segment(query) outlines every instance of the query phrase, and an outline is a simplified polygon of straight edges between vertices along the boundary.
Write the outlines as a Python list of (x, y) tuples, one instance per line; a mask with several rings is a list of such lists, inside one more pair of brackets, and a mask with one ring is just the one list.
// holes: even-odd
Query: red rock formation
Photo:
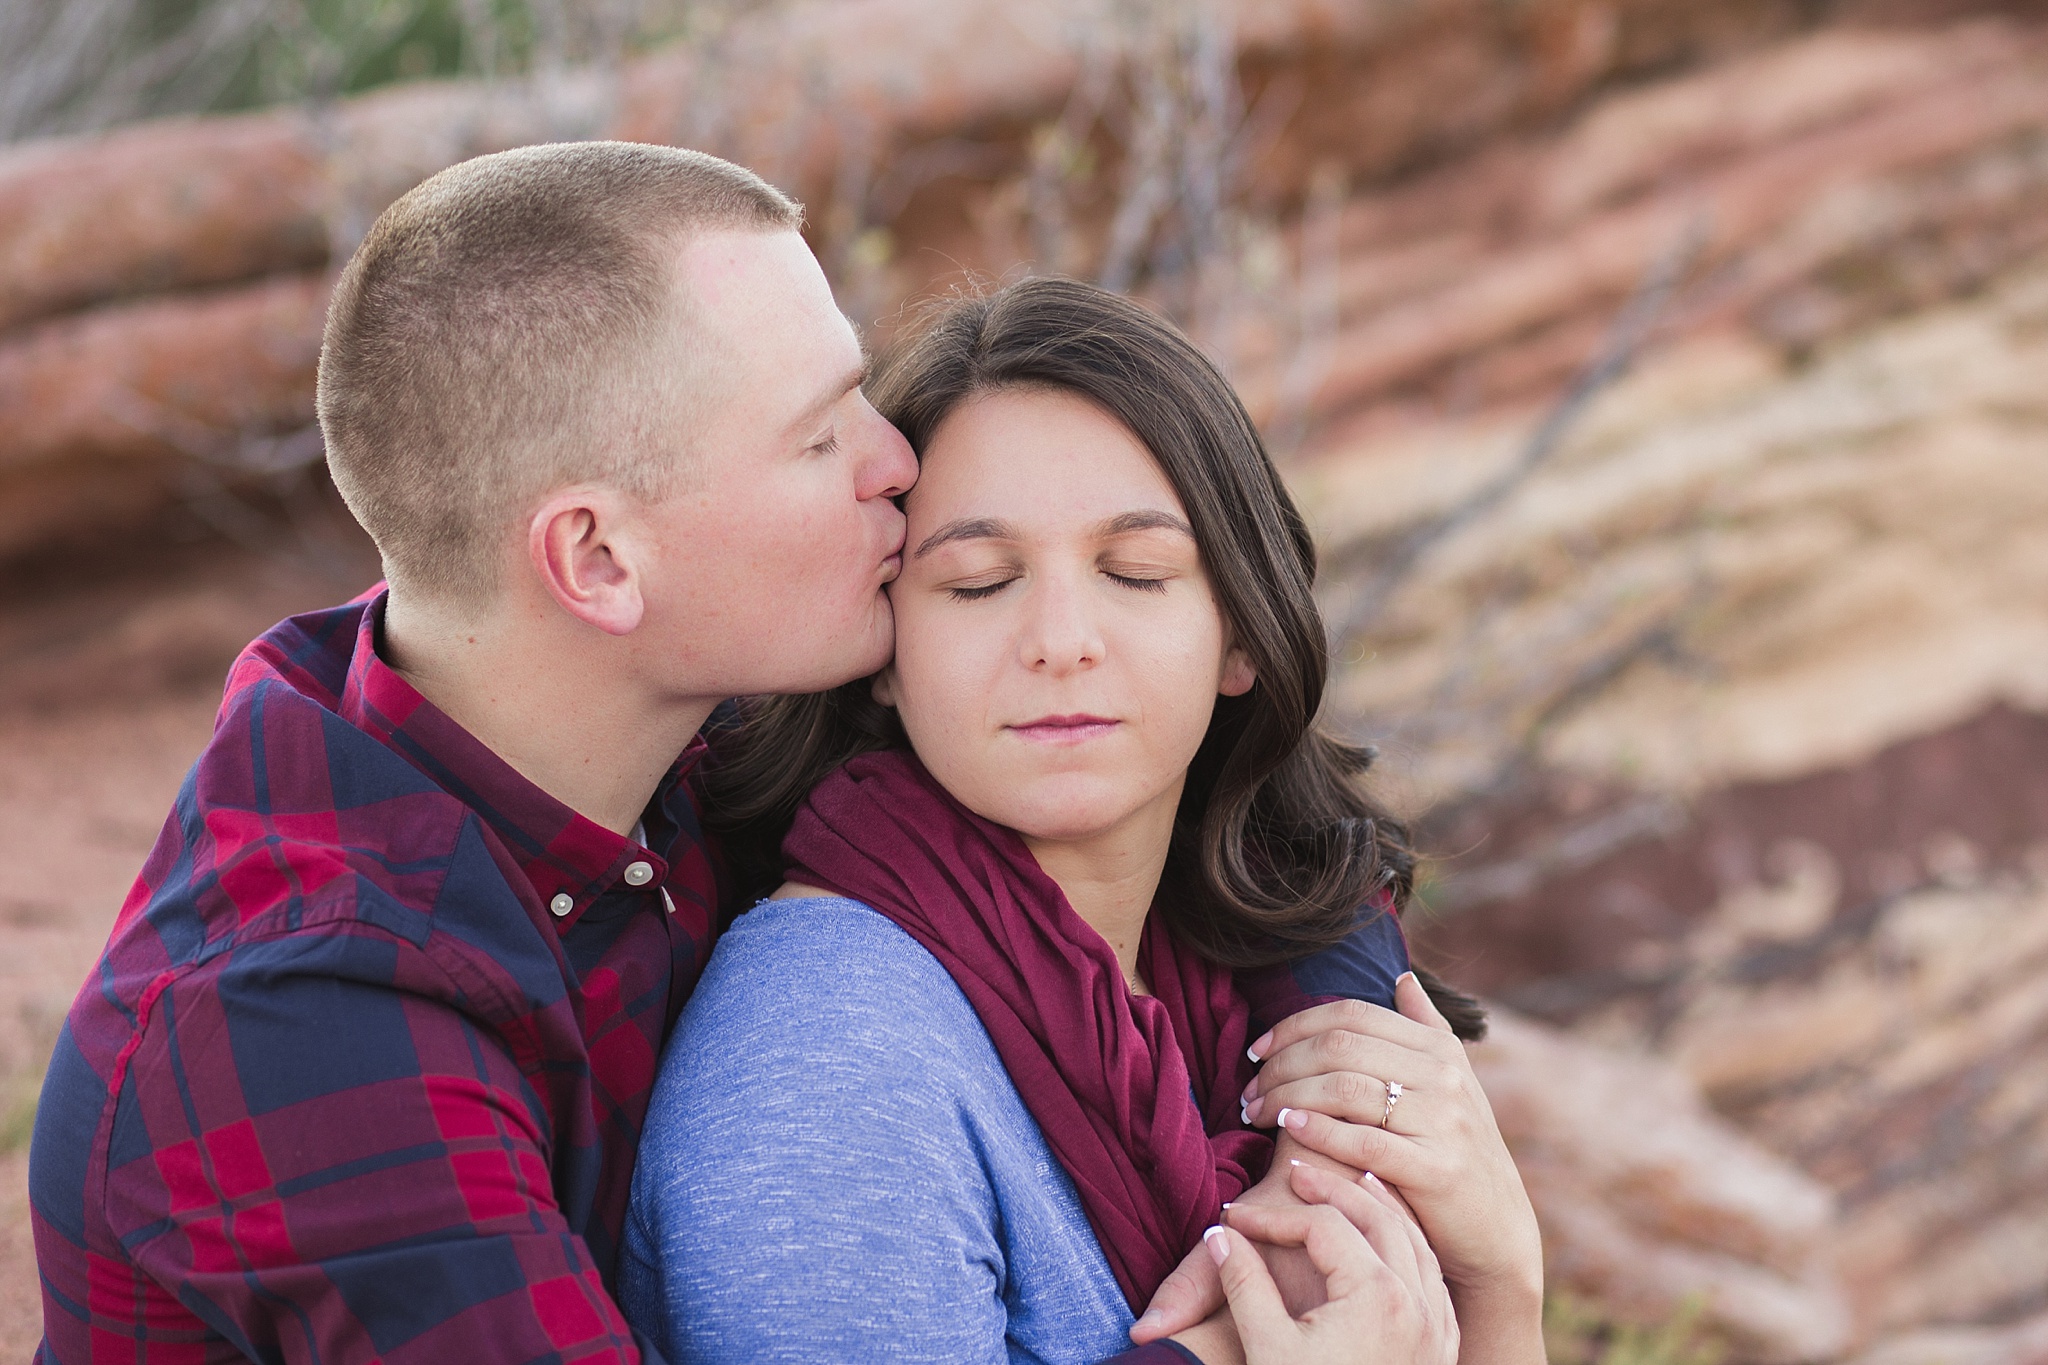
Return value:
[[(1554, 1281), (1624, 1313), (1659, 1317), (1696, 1288), (1740, 1359), (1814, 1360), (1872, 1347), (1865, 1365), (2016, 1364), (2038, 1350), (2039, 1323), (2005, 1327), (2048, 1295), (2041, 890), (2048, 817), (2027, 764), (2048, 694), (2048, 481), (2039, 476), (2048, 423), (2048, 30), (2035, 7), (1947, 4), (1854, 25), (1839, 4), (1289, 0), (1244, 8), (1236, 63), (1275, 128), (1247, 175), (1228, 326), (1216, 334), (1255, 410), (1301, 437), (1288, 473), (1325, 542), (1331, 615), (1348, 623), (1332, 719), (1391, 740), (1389, 769), (1464, 818), (1430, 895), (1454, 916), (1418, 936), (1469, 982), (1549, 1021), (1506, 1020), (1480, 1060), (1544, 1218)], [(610, 135), (693, 142), (749, 161), (809, 201), (813, 236), (847, 296), (884, 319), (944, 261), (1000, 276), (1020, 251), (1033, 155), (1093, 57), (1138, 60), (1099, 0), (1014, 5), (824, 0), (780, 8), (607, 77), (401, 87), (324, 108), (172, 122), (0, 150), (0, 554), (39, 573), (0, 603), (0, 707), (79, 705), (77, 678), (106, 679), (124, 706), (217, 670), (263, 618), (344, 589), (299, 563), (296, 578), (243, 563), (126, 608), (106, 586), (61, 605), (60, 534), (98, 564), (120, 528), (226, 478), (312, 455), (310, 387), (329, 270), (392, 197), (461, 157), (547, 138)], [(0, 899), (0, 952), (65, 963), (62, 982), (9, 978), (8, 1018), (62, 1010), (100, 921), (62, 937), (86, 836), (135, 859), (164, 793), (122, 803), (62, 770), (64, 752), (143, 752), (162, 786), (205, 732), (197, 703), (175, 741), (80, 723), (75, 734), (0, 715), (0, 733), (29, 766), (0, 785), (20, 881)], [(1651, 265), (1683, 256), (1683, 281), (1636, 373), (1601, 393), (1539, 469), (1434, 539), (1371, 611), (1364, 586), (1394, 543), (1465, 505), (1514, 461), (1538, 409), (1588, 357)], [(1116, 142), (1096, 129), (1069, 205), (1074, 240), (1098, 246), (1117, 195)], [(0, 1082), (44, 1040), (0, 1034)], [(127, 824), (110, 833), (78, 811), (118, 808)]]

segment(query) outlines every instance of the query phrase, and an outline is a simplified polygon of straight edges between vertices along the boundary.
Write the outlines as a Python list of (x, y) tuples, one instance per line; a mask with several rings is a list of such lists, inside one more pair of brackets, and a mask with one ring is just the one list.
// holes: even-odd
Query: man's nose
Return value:
[(883, 417), (872, 412), (870, 449), (865, 452), (857, 477), (857, 496), (864, 501), (878, 497), (894, 497), (908, 491), (918, 478), (919, 468), (917, 460), (903, 435)]

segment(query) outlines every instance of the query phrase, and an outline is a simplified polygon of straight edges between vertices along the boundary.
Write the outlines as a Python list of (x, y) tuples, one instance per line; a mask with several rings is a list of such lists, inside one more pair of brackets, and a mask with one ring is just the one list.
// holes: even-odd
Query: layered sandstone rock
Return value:
[(1821, 1252), (1834, 1223), (1834, 1201), (1827, 1188), (1709, 1112), (1691, 1082), (1677, 1069), (1649, 1057), (1586, 1043), (1496, 1008), (1488, 1040), (1474, 1048), (1475, 1063), (1544, 1228), (1547, 1280), (1620, 1314), (1655, 1321), (1676, 1315), (1697, 1299), (1706, 1327), (1730, 1339), (1746, 1359), (1807, 1362), (1835, 1357), (1848, 1342), (1849, 1313)]
[[(2048, 175), (2048, 30), (2029, 6), (1941, 5), (1921, 19), (1841, 5), (1292, 0), (1242, 9), (1236, 69), (1277, 129), (1245, 175), (1233, 330), (1209, 336), (1276, 435), (1326, 553), (1325, 600), (1341, 638), (1333, 718), (1386, 748), (1386, 773), (1448, 851), (1410, 924), (1455, 976), (1514, 1006), (1476, 1056), (1542, 1213), (1553, 1280), (1621, 1315), (1660, 1320), (1696, 1294), (1738, 1359), (2011, 1365), (2041, 1356), (2038, 1306), (2048, 1294), (2048, 899)], [(68, 587), (54, 536), (111, 559), (122, 525), (317, 457), (310, 384), (329, 272), (384, 203), (455, 159), (533, 140), (606, 134), (696, 143), (748, 160), (803, 196), (842, 294), (885, 322), (947, 262), (999, 276), (1018, 262), (1032, 161), (1088, 71), (1139, 59), (1109, 0), (1012, 6), (849, 0), (784, 6), (610, 76), (398, 88), (320, 109), (189, 120), (0, 150), (0, 552), (41, 575), (0, 609), (0, 725), (16, 882), (1, 896), (0, 1083), (18, 1088), (90, 954), (184, 761), (204, 738), (207, 707), (189, 696), (263, 620), (354, 588), (370, 560), (344, 541), (339, 578), (263, 557), (143, 593)], [(1651, 276), (1671, 285), (1623, 367), (1531, 462), (1531, 432)], [(1099, 248), (1117, 192), (1116, 147), (1096, 144), (1098, 182), (1070, 187), (1081, 255)]]
[[(1269, 281), (1246, 285), (1240, 336), (1209, 338), (1235, 356), (1253, 408), (1294, 428), (1450, 386), (1467, 401), (1527, 397), (1557, 382), (1647, 264), (1687, 233), (1723, 281), (1700, 317), (1776, 308), (1770, 326), (1807, 344), (1844, 321), (1825, 273), (1905, 235), (1966, 234), (1978, 270), (2039, 238), (2041, 165), (2020, 145), (2048, 120), (2039, 37), (2027, 26), (1999, 21), (1814, 37), (1693, 79), (1614, 95), (1558, 132), (1539, 132), (1602, 83), (1757, 45), (1812, 21), (1812, 7), (1758, 0), (1739, 19), (1667, 0), (1546, 0), (1513, 8), (1450, 0), (1414, 5), (1292, 0), (1242, 8), (1231, 49), (1263, 139), (1230, 192), (1266, 206), (1269, 256), (1298, 246), (1293, 220), (1321, 184), (1360, 189), (1342, 213), (1334, 281), (1293, 285), (1310, 311), (1334, 309), (1336, 334), (1304, 350), (1285, 321), (1300, 310)], [(851, 307), (886, 324), (931, 283), (936, 262), (997, 277), (1014, 266), (1034, 157), (1089, 71), (1129, 71), (1151, 41), (1112, 0), (930, 6), (911, 0), (812, 1), (752, 10), (722, 30), (623, 68), (499, 84), (448, 82), (396, 88), (315, 109), (185, 120), (0, 149), (0, 499), (37, 509), (0, 530), (3, 554), (174, 496), (188, 462), (249, 477), (249, 454), (305, 432), (319, 309), (308, 295), (291, 325), (256, 300), (322, 279), (396, 194), (456, 159), (538, 140), (600, 136), (688, 142), (746, 160), (810, 203), (813, 235)], [(1082, 261), (1099, 252), (1124, 185), (1118, 147), (1101, 145), (1067, 227)], [(101, 372), (73, 337), (80, 327), (111, 350), (151, 354), (147, 383)], [(227, 412), (208, 393), (247, 364), (244, 396)], [(193, 342), (167, 351), (152, 339), (186, 327)], [(1390, 174), (1440, 166), (1381, 190)]]

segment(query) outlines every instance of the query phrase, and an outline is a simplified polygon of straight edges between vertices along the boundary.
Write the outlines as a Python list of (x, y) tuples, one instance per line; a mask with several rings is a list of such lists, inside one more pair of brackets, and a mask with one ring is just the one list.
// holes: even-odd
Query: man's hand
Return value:
[[(1282, 1208), (1235, 1203), (1226, 1211), (1225, 1224), (1204, 1235), (1209, 1252), (1217, 1262), (1245, 1365), (1345, 1365), (1366, 1355), (1380, 1365), (1453, 1365), (1459, 1354), (1459, 1331), (1439, 1266), (1420, 1230), (1374, 1182), (1353, 1183), (1304, 1165), (1292, 1165), (1290, 1184), (1309, 1204)], [(1247, 1234), (1265, 1244), (1301, 1248), (1328, 1286), (1328, 1301), (1302, 1314), (1292, 1314)], [(1212, 1365), (1236, 1357), (1202, 1355)], [(1202, 1347), (1186, 1339), (1182, 1342), (1201, 1355)]]
[[(1215, 1317), (1225, 1306), (1225, 1294), (1214, 1260), (1203, 1245), (1194, 1248), (1162, 1285), (1130, 1332), (1137, 1345), (1170, 1336), (1179, 1337), (1191, 1328)], [(1266, 1177), (1225, 1209), (1244, 1207), (1282, 1208), (1303, 1206), (1303, 1172), (1326, 1174), (1341, 1183), (1356, 1178), (1357, 1172), (1299, 1147), (1284, 1133)], [(1297, 1244), (1260, 1244), (1258, 1248), (1291, 1313), (1305, 1313), (1325, 1301), (1324, 1278), (1305, 1249)]]

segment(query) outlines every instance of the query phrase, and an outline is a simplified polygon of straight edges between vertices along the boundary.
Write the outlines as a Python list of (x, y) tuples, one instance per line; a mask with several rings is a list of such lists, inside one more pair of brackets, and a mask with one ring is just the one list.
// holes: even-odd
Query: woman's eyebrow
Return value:
[(1100, 523), (1095, 533), (1101, 539), (1138, 531), (1153, 529), (1164, 529), (1178, 532), (1193, 539), (1192, 529), (1183, 518), (1168, 512), (1157, 510), (1142, 510), (1123, 513)]
[(913, 554), (913, 558), (921, 557), (933, 550), (951, 542), (970, 539), (992, 539), (1015, 540), (1019, 538), (1018, 530), (1009, 523), (994, 518), (961, 518), (945, 524), (921, 542)]

